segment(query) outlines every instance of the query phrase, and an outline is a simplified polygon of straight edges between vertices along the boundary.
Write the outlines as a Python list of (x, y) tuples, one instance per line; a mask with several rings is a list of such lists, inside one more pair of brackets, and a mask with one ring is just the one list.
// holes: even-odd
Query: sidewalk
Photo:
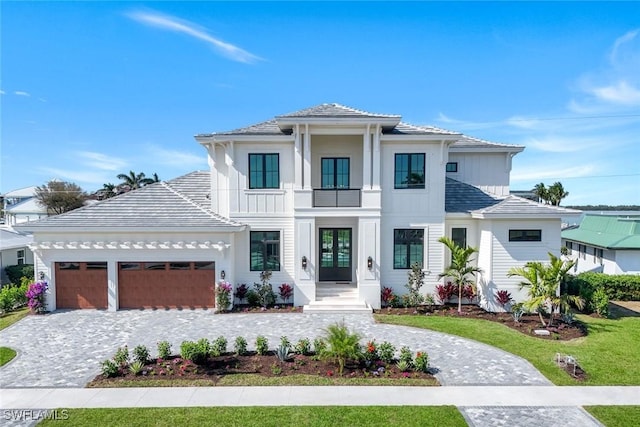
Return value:
[(398, 405), (435, 406), (442, 405), (496, 407), (557, 407), (595, 405), (640, 405), (640, 386), (561, 387), (557, 386), (472, 386), (414, 387), (322, 386), (318, 387), (298, 386), (280, 386), (276, 387), (192, 387), (170, 388), (10, 388), (0, 389), (0, 409), (110, 408), (133, 407), (258, 406), (363, 406), (378, 405), (391, 406)]

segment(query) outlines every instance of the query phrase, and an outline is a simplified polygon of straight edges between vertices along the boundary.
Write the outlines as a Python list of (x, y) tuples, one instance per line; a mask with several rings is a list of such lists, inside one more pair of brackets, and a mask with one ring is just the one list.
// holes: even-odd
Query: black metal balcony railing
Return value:
[(361, 207), (361, 189), (313, 189), (313, 207)]

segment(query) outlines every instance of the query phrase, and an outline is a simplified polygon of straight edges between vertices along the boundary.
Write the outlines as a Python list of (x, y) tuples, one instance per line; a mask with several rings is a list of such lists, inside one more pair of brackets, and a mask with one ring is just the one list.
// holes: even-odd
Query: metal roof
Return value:
[(612, 249), (633, 249), (640, 250), (640, 215), (623, 217), (611, 215), (600, 215), (586, 214), (578, 227), (562, 231), (562, 238), (603, 248)]

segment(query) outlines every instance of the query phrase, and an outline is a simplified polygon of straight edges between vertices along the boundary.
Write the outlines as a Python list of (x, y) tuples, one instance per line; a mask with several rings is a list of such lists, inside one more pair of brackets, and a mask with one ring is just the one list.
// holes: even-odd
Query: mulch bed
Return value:
[[(442, 316), (473, 318), (482, 319), (499, 323), (527, 335), (542, 339), (551, 340), (559, 340), (564, 341), (587, 336), (587, 328), (580, 321), (575, 321), (571, 324), (564, 323), (557, 314), (552, 327), (543, 327), (537, 314), (524, 314), (518, 322), (515, 322), (511, 314), (502, 312), (498, 313), (489, 312), (476, 305), (462, 305), (462, 313), (458, 314), (457, 305), (445, 305), (443, 306), (426, 306), (415, 308), (384, 308), (373, 311), (378, 314), (405, 315), (419, 315)], [(534, 331), (544, 329), (549, 331), (551, 335), (536, 335)], [(545, 322), (549, 319), (545, 316)]]
[(233, 309), (225, 313), (256, 313), (260, 312), (265, 313), (302, 313), (304, 307), (300, 306), (294, 306), (290, 304), (281, 304), (277, 305), (267, 308), (262, 307), (250, 306), (247, 304), (234, 304)]
[[(203, 380), (210, 381), (213, 386), (224, 376), (240, 374), (255, 374), (266, 377), (278, 377), (294, 375), (306, 375), (326, 377), (338, 377), (338, 365), (329, 360), (318, 360), (314, 355), (295, 355), (285, 362), (280, 362), (273, 352), (269, 352), (265, 355), (258, 355), (254, 352), (249, 352), (245, 355), (239, 356), (232, 353), (227, 353), (217, 357), (208, 357), (207, 362), (197, 365), (176, 355), (167, 360), (158, 359), (147, 363), (141, 375), (134, 375), (126, 369), (120, 369), (120, 375), (116, 377), (106, 378), (102, 375), (98, 375), (89, 383), (87, 387), (102, 387), (116, 384), (128, 380)], [(368, 367), (363, 363), (350, 362), (345, 365), (343, 374), (343, 378), (371, 378), (371, 385), (376, 385), (376, 378), (399, 378), (407, 379), (410, 383), (413, 378), (432, 379), (437, 383), (432, 374), (420, 372), (402, 372), (393, 364), (387, 365), (380, 363)]]

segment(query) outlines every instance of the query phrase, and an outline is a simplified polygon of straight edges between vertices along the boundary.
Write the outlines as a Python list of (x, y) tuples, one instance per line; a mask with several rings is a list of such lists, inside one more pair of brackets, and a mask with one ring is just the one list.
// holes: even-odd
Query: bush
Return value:
[(34, 266), (31, 264), (23, 264), (21, 265), (17, 265), (9, 266), (5, 267), (5, 271), (11, 283), (16, 284), (20, 283), (22, 277), (26, 277), (29, 278), (29, 281), (33, 281), (35, 276), (34, 275)]
[(258, 293), (254, 290), (252, 289), (248, 291), (247, 290), (246, 296), (247, 302), (250, 307), (256, 307), (260, 305), (260, 297)]
[(133, 354), (134, 360), (143, 364), (144, 365), (149, 359), (149, 351), (146, 346), (142, 345), (137, 345), (133, 350)]
[(267, 353), (268, 351), (268, 342), (267, 338), (261, 335), (256, 338), (256, 351), (258, 355), (263, 355)]
[(285, 283), (284, 283), (279, 286), (279, 295), (283, 302), (286, 304), (289, 299), (293, 296), (293, 289), (289, 284)]
[(325, 341), (321, 338), (315, 338), (313, 342), (313, 350), (316, 355), (320, 355), (326, 348), (327, 345)]
[(236, 355), (241, 356), (246, 354), (247, 352), (247, 342), (245, 338), (241, 336), (237, 336), (234, 343), (234, 348)]
[(219, 336), (213, 343), (211, 347), (211, 354), (214, 358), (215, 357), (219, 356), (227, 352), (227, 343), (228, 345), (227, 339), (223, 336)]
[(120, 366), (124, 366), (128, 364), (129, 362), (129, 351), (127, 345), (123, 346), (125, 347), (119, 347), (116, 352), (116, 353), (113, 358), (113, 360), (116, 364)]
[(5, 285), (0, 291), (0, 311), (5, 312), (9, 312), (21, 307), (27, 304), (27, 300), (26, 293), (28, 290), (28, 285), (26, 283), (19, 286), (15, 285)]
[(327, 348), (323, 350), (321, 357), (333, 359), (337, 362), (339, 367), (338, 372), (341, 377), (346, 363), (349, 359), (358, 359), (362, 356), (359, 343), (360, 337), (357, 333), (350, 332), (344, 323), (336, 323), (327, 327), (325, 331), (326, 335), (325, 339), (327, 343)]
[(144, 367), (144, 362), (143, 362), (139, 360), (135, 360), (129, 367), (129, 371), (134, 375), (140, 375)]
[(38, 281), (33, 283), (29, 285), (28, 289), (25, 295), (28, 300), (27, 306), (33, 311), (37, 313), (41, 313), (45, 311), (45, 295), (48, 288), (47, 282), (42, 281)]
[(572, 277), (566, 283), (568, 293), (582, 296), (588, 304), (593, 294), (598, 288), (602, 288), (606, 293), (610, 300), (631, 301), (635, 301), (640, 300), (640, 275), (610, 275), (602, 273), (585, 272)]
[(428, 360), (428, 356), (426, 352), (419, 352), (421, 351), (417, 352), (414, 361), (414, 367), (415, 371), (420, 372), (428, 372), (429, 366)]
[(405, 346), (401, 348), (400, 353), (399, 360), (406, 363), (410, 368), (413, 367), (413, 362), (414, 364), (413, 358), (413, 354), (411, 351), (408, 347)]
[(205, 362), (209, 354), (210, 348), (209, 342), (206, 338), (202, 338), (197, 342), (190, 341), (186, 341), (182, 342), (180, 349), (181, 357), (192, 362), (196, 364), (200, 364)]
[(608, 317), (609, 313), (609, 308), (608, 310), (609, 302), (609, 298), (607, 294), (603, 288), (599, 288), (592, 294), (591, 306), (596, 313), (604, 317)]
[(114, 361), (110, 360), (106, 360), (102, 362), (102, 373), (105, 378), (113, 377), (117, 376), (119, 372), (119, 368), (118, 366)]
[(160, 341), (162, 342), (158, 342), (157, 346), (158, 352), (158, 357), (162, 359), (168, 359), (171, 355), (171, 344), (167, 341)]
[(216, 287), (216, 307), (218, 311), (222, 312), (227, 311), (231, 302), (232, 285), (228, 282), (222, 281)]
[(394, 359), (396, 348), (390, 342), (384, 341), (377, 348), (380, 359), (387, 364), (391, 363)]
[(298, 354), (305, 355), (309, 355), (311, 352), (311, 344), (309, 340), (310, 339), (303, 338), (298, 341), (294, 348), (295, 353)]
[(234, 294), (234, 296), (238, 299), (239, 303), (242, 303), (245, 298), (247, 297), (247, 293), (249, 290), (246, 284), (239, 284), (241, 285), (237, 285), (236, 290)]

